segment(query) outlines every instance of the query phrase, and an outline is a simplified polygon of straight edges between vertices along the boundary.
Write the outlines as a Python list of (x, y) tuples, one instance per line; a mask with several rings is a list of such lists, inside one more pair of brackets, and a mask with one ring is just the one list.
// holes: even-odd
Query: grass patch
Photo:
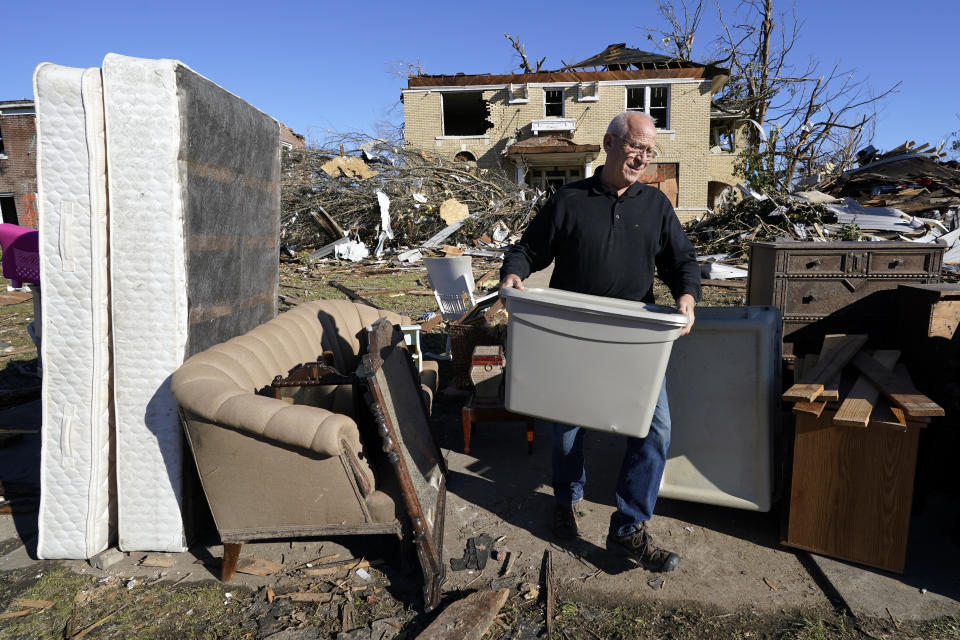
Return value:
[[(100, 580), (58, 569), (45, 574), (18, 597), (54, 601), (53, 606), (21, 618), (10, 620), (0, 631), (0, 638), (40, 638), (63, 637), (69, 628), (76, 634), (91, 628), (90, 635), (103, 639), (148, 640), (159, 638), (244, 639), (256, 638), (256, 622), (248, 620), (245, 614), (252, 597), (249, 593), (214, 582), (179, 586), (171, 590), (169, 583), (144, 584), (115, 577)], [(8, 610), (17, 610), (16, 604), (12, 603)]]

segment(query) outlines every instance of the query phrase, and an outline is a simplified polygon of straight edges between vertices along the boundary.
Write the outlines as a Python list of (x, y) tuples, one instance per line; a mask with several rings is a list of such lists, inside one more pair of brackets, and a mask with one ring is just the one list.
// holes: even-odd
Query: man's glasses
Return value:
[(654, 148), (637, 145), (621, 137), (614, 134), (610, 134), (623, 142), (628, 151), (627, 153), (628, 157), (638, 157), (645, 156), (652, 160), (657, 158), (659, 155), (659, 151)]

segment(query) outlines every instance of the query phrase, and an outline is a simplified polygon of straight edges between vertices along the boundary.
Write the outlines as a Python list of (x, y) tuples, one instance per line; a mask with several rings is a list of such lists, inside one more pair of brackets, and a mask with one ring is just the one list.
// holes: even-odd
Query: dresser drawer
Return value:
[(897, 287), (898, 281), (872, 280), (861, 278), (809, 279), (792, 279), (786, 278), (781, 281), (783, 305), (781, 309), (784, 316), (823, 316), (828, 315), (848, 306), (861, 299), (881, 291), (889, 291)]
[(784, 273), (788, 275), (813, 274), (824, 274), (831, 273), (840, 274), (845, 273), (848, 260), (848, 255), (842, 251), (822, 254), (804, 253), (790, 253), (786, 255), (786, 268)]
[(928, 251), (923, 253), (909, 252), (871, 251), (868, 257), (868, 274), (873, 275), (901, 275), (924, 274), (931, 270), (931, 255)]

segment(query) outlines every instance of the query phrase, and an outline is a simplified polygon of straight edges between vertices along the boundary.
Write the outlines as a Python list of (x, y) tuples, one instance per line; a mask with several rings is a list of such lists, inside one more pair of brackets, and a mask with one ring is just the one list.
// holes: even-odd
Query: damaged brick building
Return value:
[(15, 100), (13, 101), (0, 101), (0, 211), (2, 211), (2, 222), (17, 224), (33, 228), (37, 227), (37, 213), (36, 199), (37, 185), (36, 162), (36, 118), (33, 100)]
[(405, 144), (484, 167), (502, 167), (518, 182), (540, 187), (557, 186), (589, 176), (603, 163), (602, 136), (612, 116), (626, 109), (646, 112), (657, 122), (660, 157), (649, 165), (643, 180), (663, 190), (673, 203), (681, 220), (691, 219), (713, 205), (719, 193), (736, 182), (734, 171), (738, 119), (713, 108), (713, 97), (729, 77), (725, 69), (675, 59), (614, 44), (592, 57), (554, 71), (499, 75), (484, 74), (422, 75), (408, 77), (408, 87), (402, 91)]

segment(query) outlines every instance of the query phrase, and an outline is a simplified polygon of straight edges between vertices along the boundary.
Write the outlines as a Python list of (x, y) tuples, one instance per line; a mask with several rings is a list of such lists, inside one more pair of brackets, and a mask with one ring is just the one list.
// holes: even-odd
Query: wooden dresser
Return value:
[(747, 305), (774, 305), (782, 311), (783, 323), (784, 357), (818, 352), (824, 335), (830, 333), (867, 333), (871, 339), (870, 346), (874, 348), (897, 348), (896, 327), (899, 314), (896, 302), (896, 288), (901, 284), (923, 284), (939, 282), (944, 245), (907, 242), (751, 242), (747, 291)]

